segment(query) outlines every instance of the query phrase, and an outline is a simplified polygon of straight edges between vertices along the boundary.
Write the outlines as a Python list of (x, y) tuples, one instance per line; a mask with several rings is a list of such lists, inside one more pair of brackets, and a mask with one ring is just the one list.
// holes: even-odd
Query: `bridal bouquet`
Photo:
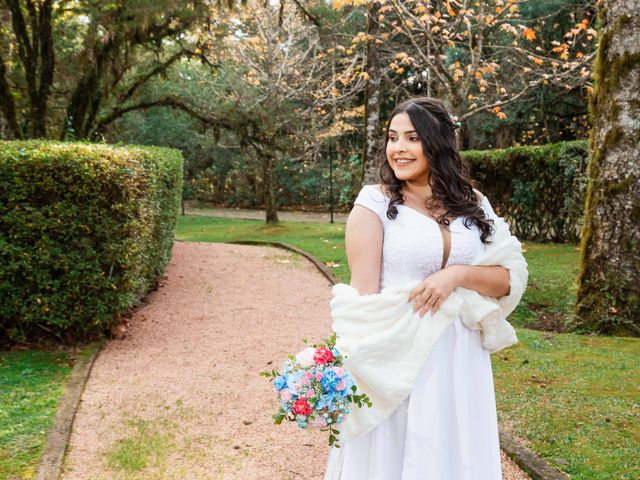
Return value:
[(336, 336), (334, 332), (331, 338), (325, 340), (323, 344), (316, 344), (306, 348), (296, 355), (289, 355), (280, 372), (276, 370), (261, 372), (263, 376), (270, 377), (280, 403), (279, 411), (272, 416), (276, 424), (281, 424), (283, 420), (295, 421), (299, 427), (305, 429), (309, 427), (329, 432), (329, 446), (339, 447), (337, 440), (339, 432), (336, 428), (349, 413), (350, 404), (371, 407), (371, 403), (366, 394), (359, 394), (352, 375), (343, 369), (343, 357), (335, 347)]

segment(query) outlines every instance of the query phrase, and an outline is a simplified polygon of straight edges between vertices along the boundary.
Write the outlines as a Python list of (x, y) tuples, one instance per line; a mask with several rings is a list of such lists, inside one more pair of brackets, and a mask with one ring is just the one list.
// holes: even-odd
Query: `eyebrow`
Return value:
[[(411, 133), (418, 133), (414, 130), (410, 130), (408, 131), (402, 132), (406, 134)], [(389, 129), (389, 133), (393, 132), (394, 133), (398, 133), (398, 132), (392, 129)]]

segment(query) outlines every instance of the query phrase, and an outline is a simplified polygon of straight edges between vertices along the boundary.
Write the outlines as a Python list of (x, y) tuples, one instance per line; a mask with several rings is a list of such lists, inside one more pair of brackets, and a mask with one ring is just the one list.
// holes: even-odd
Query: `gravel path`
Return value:
[[(252, 246), (176, 242), (172, 260), (163, 284), (132, 317), (125, 339), (108, 342), (96, 361), (77, 412), (62, 480), (173, 479), (296, 480), (321, 478), (327, 454), (326, 440), (322, 433), (303, 431), (292, 425), (273, 426), (269, 413), (276, 408), (270, 383), (257, 372), (280, 364), (286, 354), (300, 350), (303, 336), (315, 341), (326, 337), (330, 330), (329, 308), (330, 284), (306, 259), (278, 249)], [(527, 479), (504, 457), (505, 479)]]

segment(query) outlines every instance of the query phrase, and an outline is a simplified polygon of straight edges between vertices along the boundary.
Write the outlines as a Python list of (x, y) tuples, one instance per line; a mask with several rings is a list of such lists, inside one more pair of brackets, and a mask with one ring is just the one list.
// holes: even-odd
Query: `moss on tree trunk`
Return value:
[(594, 126), (590, 141), (591, 157), (589, 165), (589, 184), (587, 192), (581, 247), (581, 260), (575, 322), (578, 328), (604, 333), (640, 335), (640, 18), (637, 14), (637, 0), (606, 0), (600, 4), (600, 17), (602, 28), (594, 70), (597, 85), (590, 106)]

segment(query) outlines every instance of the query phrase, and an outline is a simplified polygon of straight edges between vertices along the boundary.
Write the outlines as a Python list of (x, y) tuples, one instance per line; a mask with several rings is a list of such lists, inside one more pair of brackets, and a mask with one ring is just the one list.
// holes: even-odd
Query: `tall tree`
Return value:
[[(46, 121), (49, 96), (53, 80), (55, 58), (53, 46), (52, 24), (53, 20), (53, 0), (22, 2), (18, 0), (7, 0), (6, 4), (11, 16), (11, 24), (14, 35), (17, 53), (24, 70), (24, 76), (29, 103), (29, 120), (26, 135), (33, 137), (44, 137), (46, 133)], [(7, 73), (4, 59), (0, 50), (0, 82), (3, 92), (0, 96), (3, 113), (8, 122), (14, 136), (21, 138), (23, 133), (17, 122), (17, 113), (7, 78)]]
[(249, 149), (260, 165), (262, 193), (267, 223), (278, 222), (275, 177), (276, 163), (287, 157), (291, 158), (302, 154), (308, 137), (313, 136), (315, 112), (322, 109), (309, 94), (314, 88), (317, 77), (325, 76), (318, 71), (321, 65), (317, 56), (320, 47), (317, 29), (309, 27), (309, 15), (301, 11), (297, 4), (265, 4), (260, 1), (248, 1), (244, 10), (229, 22), (233, 34), (228, 37), (224, 48), (216, 51), (216, 57), (221, 63), (220, 74), (211, 87), (218, 104), (210, 107), (212, 118), (225, 120), (226, 124), (220, 127), (234, 132), (243, 147)]
[(589, 165), (589, 180), (581, 245), (581, 264), (576, 310), (576, 322), (580, 327), (605, 333), (623, 333), (640, 334), (640, 283), (637, 278), (640, 267), (640, 121), (640, 18), (637, 13), (638, 0), (606, 0), (600, 4), (600, 17), (603, 28), (599, 42), (594, 71), (597, 83), (591, 107), (594, 125), (591, 137), (591, 157)]
[(363, 184), (371, 184), (377, 181), (377, 173), (382, 156), (381, 127), (382, 79), (382, 68), (379, 49), (380, 41), (378, 37), (380, 32), (379, 19), (381, 5), (379, 1), (371, 1), (368, 7), (367, 16), (367, 44), (365, 72), (366, 76), (365, 97), (365, 122), (363, 164)]

